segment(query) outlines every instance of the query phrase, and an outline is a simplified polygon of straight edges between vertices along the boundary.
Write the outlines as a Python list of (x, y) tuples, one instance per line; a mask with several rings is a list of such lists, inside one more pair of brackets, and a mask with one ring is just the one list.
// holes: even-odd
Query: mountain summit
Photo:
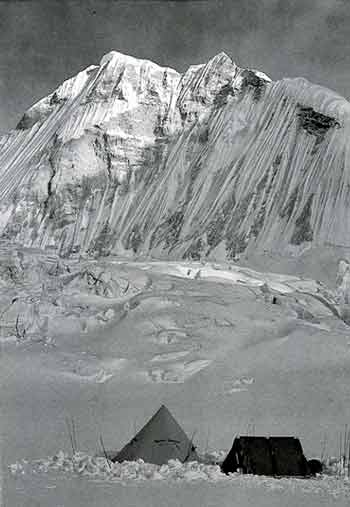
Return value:
[(350, 172), (349, 149), (350, 103), (336, 93), (301, 78), (272, 81), (262, 72), (238, 67), (225, 53), (220, 53), (205, 64), (192, 66), (183, 74), (146, 60), (141, 60), (113, 51), (103, 57), (99, 65), (89, 67), (64, 83), (26, 112), (15, 129), (0, 139), (0, 233), (2, 238), (28, 246), (51, 249), (65, 256), (75, 253), (97, 255), (115, 253), (198, 259), (208, 256), (233, 259), (252, 250), (297, 255), (312, 247), (323, 245), (350, 247)]

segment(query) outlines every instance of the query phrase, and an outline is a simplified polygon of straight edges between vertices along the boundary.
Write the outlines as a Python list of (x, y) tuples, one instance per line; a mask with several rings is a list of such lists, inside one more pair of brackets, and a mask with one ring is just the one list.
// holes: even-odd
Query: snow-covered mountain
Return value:
[(300, 78), (272, 82), (263, 72), (239, 68), (224, 52), (217, 55), (206, 64), (191, 66), (184, 74), (113, 51), (103, 57), (99, 66), (91, 66), (67, 81), (28, 110), (15, 129), (0, 139), (0, 232), (3, 238), (25, 245), (52, 249), (63, 255), (123, 253), (197, 259), (210, 255), (232, 259), (247, 251), (268, 251), (294, 255), (319, 245), (350, 247), (350, 103), (336, 93)]

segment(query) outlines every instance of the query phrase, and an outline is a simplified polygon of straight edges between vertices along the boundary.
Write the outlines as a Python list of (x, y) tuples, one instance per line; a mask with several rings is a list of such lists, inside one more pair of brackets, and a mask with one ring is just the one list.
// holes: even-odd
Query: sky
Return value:
[(0, 0), (0, 134), (14, 127), (26, 109), (53, 90), (63, 81), (89, 65), (98, 63), (103, 55), (113, 49), (183, 71), (191, 64), (203, 63), (221, 51), (225, 51), (238, 65), (262, 70), (275, 80), (284, 77), (304, 76), (310, 80), (333, 89), (346, 97), (350, 98), (350, 0), (196, 0), (192, 1), (150, 0)]

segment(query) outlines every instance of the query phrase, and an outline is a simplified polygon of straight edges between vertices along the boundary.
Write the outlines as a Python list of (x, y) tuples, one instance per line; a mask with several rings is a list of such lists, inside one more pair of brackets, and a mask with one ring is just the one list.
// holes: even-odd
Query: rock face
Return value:
[(75, 253), (97, 255), (116, 253), (198, 259), (215, 253), (232, 259), (251, 249), (295, 255), (310, 247), (319, 245), (350, 246), (350, 103), (335, 93), (300, 78), (273, 82), (262, 72), (238, 68), (226, 54), (221, 53), (204, 65), (191, 66), (183, 75), (150, 62), (111, 52), (103, 57), (99, 66), (92, 66), (65, 82), (53, 93), (30, 108), (14, 130), (0, 139), (0, 237), (29, 246), (48, 248), (63, 256)]

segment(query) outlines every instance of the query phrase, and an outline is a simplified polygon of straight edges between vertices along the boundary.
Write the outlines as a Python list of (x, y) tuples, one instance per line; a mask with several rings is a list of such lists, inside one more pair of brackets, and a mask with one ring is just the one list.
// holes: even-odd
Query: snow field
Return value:
[(72, 478), (81, 477), (92, 480), (121, 483), (123, 485), (145, 481), (161, 481), (164, 486), (179, 482), (190, 483), (196, 481), (210, 483), (222, 483), (231, 484), (235, 487), (254, 488), (258, 487), (270, 491), (276, 491), (295, 494), (304, 493), (312, 495), (318, 494), (328, 496), (330, 501), (341, 498), (350, 498), (350, 478), (347, 472), (337, 458), (329, 458), (325, 464), (326, 472), (315, 477), (305, 479), (284, 477), (278, 478), (264, 476), (244, 475), (237, 473), (226, 475), (221, 472), (219, 463), (226, 456), (226, 451), (215, 451), (202, 456), (203, 462), (192, 462), (182, 463), (177, 460), (169, 460), (168, 464), (158, 465), (146, 463), (141, 459), (132, 462), (114, 463), (104, 457), (91, 456), (80, 451), (71, 456), (61, 450), (55, 455), (51, 457), (32, 461), (22, 460), (9, 466), (11, 475), (17, 477), (33, 474), (50, 474), (50, 477), (63, 474)]

